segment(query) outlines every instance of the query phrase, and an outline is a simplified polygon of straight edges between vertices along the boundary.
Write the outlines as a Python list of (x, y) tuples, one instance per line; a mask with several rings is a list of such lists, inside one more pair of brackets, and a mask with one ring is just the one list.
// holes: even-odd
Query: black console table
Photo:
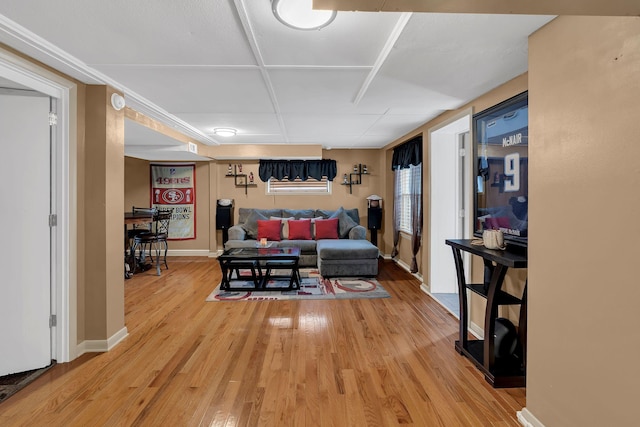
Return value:
[[(446, 240), (446, 244), (452, 247), (457, 274), (460, 306), (460, 323), (459, 340), (455, 342), (455, 347), (458, 352), (470, 358), (474, 363), (485, 375), (485, 379), (494, 387), (524, 387), (526, 371), (526, 339), (527, 307), (526, 298), (527, 286), (526, 281), (521, 299), (505, 292), (501, 288), (508, 268), (527, 268), (527, 257), (525, 253), (509, 250), (490, 250), (481, 245), (471, 245), (472, 240)], [(515, 305), (520, 304), (520, 309), (518, 335), (522, 346), (522, 359), (515, 357), (497, 360), (495, 354), (494, 338), (495, 334), (495, 323), (500, 305)], [(467, 289), (487, 299), (484, 326), (484, 340), (476, 340), (468, 339), (468, 313)], [(484, 284), (467, 284), (464, 274), (464, 269), (461, 251), (468, 252), (483, 258), (485, 267)]]

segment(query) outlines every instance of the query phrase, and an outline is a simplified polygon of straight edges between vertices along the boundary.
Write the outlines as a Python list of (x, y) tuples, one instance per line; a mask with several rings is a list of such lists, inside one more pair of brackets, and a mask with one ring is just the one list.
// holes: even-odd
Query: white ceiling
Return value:
[[(271, 13), (270, 0), (157, 0), (151, 1), (105, 0), (1, 0), (0, 11), (0, 40), (88, 83), (106, 83), (124, 91), (128, 105), (181, 130), (195, 140), (208, 144), (320, 144), (327, 148), (380, 148), (448, 109), (454, 109), (527, 70), (527, 36), (550, 20), (551, 16), (399, 13), (385, 12), (339, 12), (334, 22), (320, 31), (298, 31), (280, 24)], [(175, 142), (126, 122), (126, 147), (151, 150)], [(224, 139), (212, 134), (215, 127), (237, 128), (238, 136)]]

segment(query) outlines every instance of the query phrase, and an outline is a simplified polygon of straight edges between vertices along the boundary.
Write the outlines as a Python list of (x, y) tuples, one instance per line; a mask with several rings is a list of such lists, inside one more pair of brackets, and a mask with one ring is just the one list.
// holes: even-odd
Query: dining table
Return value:
[(133, 212), (129, 211), (124, 213), (124, 227), (125, 271), (125, 278), (130, 278), (133, 274), (133, 264), (135, 261), (135, 254), (130, 253), (130, 242), (128, 236), (128, 230), (129, 226), (140, 226), (153, 223), (153, 214), (150, 212)]

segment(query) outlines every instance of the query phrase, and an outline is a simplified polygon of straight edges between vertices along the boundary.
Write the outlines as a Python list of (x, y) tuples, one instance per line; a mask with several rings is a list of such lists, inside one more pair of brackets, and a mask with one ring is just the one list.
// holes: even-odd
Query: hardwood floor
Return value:
[(293, 301), (204, 302), (221, 278), (217, 260), (205, 258), (170, 258), (168, 271), (157, 277), (152, 269), (125, 282), (126, 320), (129, 336), (108, 353), (86, 354), (71, 363), (58, 365), (0, 405), (0, 426), (38, 425), (57, 426), (193, 426), (200, 425), (223, 426), (519, 426), (514, 414), (525, 405), (525, 389), (492, 389), (471, 362), (453, 350), (458, 328), (457, 320), (421, 291), (417, 280), (390, 262), (381, 262), (378, 279), (393, 297), (384, 299)]

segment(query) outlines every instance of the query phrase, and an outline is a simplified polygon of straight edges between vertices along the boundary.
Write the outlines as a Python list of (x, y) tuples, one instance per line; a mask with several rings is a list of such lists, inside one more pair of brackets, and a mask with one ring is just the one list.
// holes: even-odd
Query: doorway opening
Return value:
[[(75, 176), (75, 147), (71, 150), (69, 126), (71, 92), (75, 93), (75, 84), (8, 52), (0, 50), (0, 85), (11, 98), (6, 100), (12, 105), (14, 100), (19, 99), (24, 119), (37, 123), (39, 135), (37, 143), (28, 136), (26, 142), (11, 138), (3, 143), (4, 158), (19, 164), (21, 173), (11, 180), (11, 192), (32, 193), (34, 185), (38, 184), (38, 203), (33, 196), (28, 203), (38, 204), (38, 218), (28, 222), (27, 231), (18, 235), (20, 246), (28, 248), (28, 253), (17, 257), (23, 270), (45, 270), (47, 294), (43, 314), (38, 314), (38, 328), (44, 323), (46, 332), (42, 334), (42, 342), (46, 341), (48, 360), (45, 365), (38, 363), (40, 368), (50, 365), (52, 360), (66, 363), (76, 357), (75, 275), (71, 277), (69, 255), (73, 244), (69, 236), (76, 235), (75, 222), (70, 222), (70, 216), (75, 210), (75, 193), (70, 192), (70, 176)], [(8, 328), (17, 329), (12, 315), (11, 322), (4, 322)], [(16, 198), (14, 208), (15, 216), (21, 216), (17, 209), (19, 204)], [(36, 171), (36, 157), (38, 165), (43, 165), (44, 173)], [(31, 117), (28, 111), (37, 111), (37, 118)], [(36, 109), (32, 104), (37, 100), (42, 100)], [(14, 127), (18, 133), (24, 126), (19, 125)], [(15, 217), (12, 226), (18, 229)], [(8, 111), (17, 112), (11, 107)]]
[[(425, 290), (454, 315), (459, 318), (459, 305), (457, 279), (454, 261), (450, 248), (445, 243), (445, 239), (458, 239), (469, 238), (471, 231), (468, 221), (471, 203), (471, 188), (468, 180), (472, 175), (470, 134), (471, 116), (470, 112), (441, 127), (429, 131), (430, 151), (430, 219), (429, 264), (428, 283)], [(469, 259), (464, 259), (465, 273), (469, 278)]]

